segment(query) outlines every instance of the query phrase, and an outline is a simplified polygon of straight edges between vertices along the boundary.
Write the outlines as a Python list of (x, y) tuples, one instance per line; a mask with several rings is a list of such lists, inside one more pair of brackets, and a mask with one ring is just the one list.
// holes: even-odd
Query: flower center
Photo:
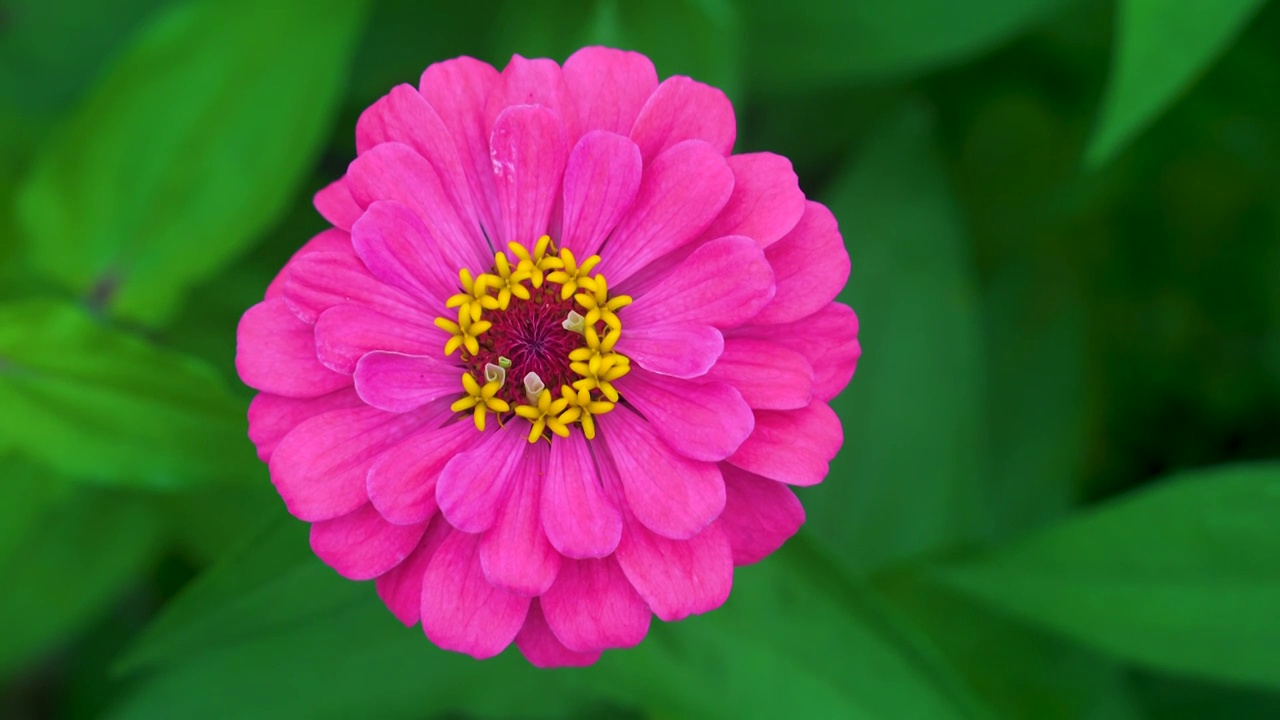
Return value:
[(595, 438), (594, 416), (610, 412), (621, 398), (612, 383), (630, 371), (629, 359), (613, 350), (623, 330), (617, 311), (631, 302), (628, 296), (609, 297), (606, 278), (592, 271), (600, 259), (594, 255), (579, 264), (568, 248), (556, 252), (549, 237), (542, 236), (531, 251), (516, 241), (509, 245), (515, 264), (501, 251), (496, 253), (492, 270), (476, 277), (466, 267), (459, 271), (460, 292), (448, 299), (447, 306), (458, 310), (457, 319), (437, 318), (434, 323), (451, 334), (443, 350), (448, 357), (459, 351), (464, 371), (461, 380), (463, 395), (451, 407), (456, 412), (471, 411), (477, 429), (485, 430), (487, 414), (495, 414), (503, 428), (513, 413), (530, 421), (529, 442), (558, 435), (567, 437), (576, 423), (588, 439)]

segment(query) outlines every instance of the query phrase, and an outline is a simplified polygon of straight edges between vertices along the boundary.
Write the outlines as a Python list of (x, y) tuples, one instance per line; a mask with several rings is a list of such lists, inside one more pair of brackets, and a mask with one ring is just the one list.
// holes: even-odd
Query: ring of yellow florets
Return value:
[(542, 236), (531, 250), (518, 242), (509, 243), (510, 257), (503, 251), (496, 252), (491, 271), (475, 276), (466, 267), (459, 271), (460, 292), (447, 299), (447, 307), (458, 309), (456, 318), (437, 318), (434, 323), (451, 335), (444, 347), (446, 357), (458, 352), (466, 369), (461, 378), (463, 396), (451, 405), (454, 412), (471, 411), (476, 428), (484, 431), (487, 414), (495, 414), (502, 425), (514, 414), (530, 421), (529, 442), (557, 435), (568, 437), (574, 424), (591, 440), (596, 433), (594, 417), (611, 411), (621, 398), (612, 383), (630, 372), (630, 359), (614, 350), (623, 330), (618, 311), (632, 301), (627, 295), (609, 296), (606, 277), (592, 271), (601, 259), (594, 255), (579, 263), (569, 248), (556, 249), (549, 236)]

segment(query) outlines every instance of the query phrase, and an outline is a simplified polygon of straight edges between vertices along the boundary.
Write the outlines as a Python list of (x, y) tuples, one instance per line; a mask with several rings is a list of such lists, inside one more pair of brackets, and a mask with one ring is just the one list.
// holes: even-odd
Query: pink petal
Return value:
[(434, 519), (428, 523), (427, 529), (416, 549), (400, 564), (377, 578), (376, 589), (379, 596), (397, 619), (409, 628), (417, 623), (420, 617), (424, 575), (432, 557), (448, 535), (454, 532), (447, 523), (439, 519)]
[(651, 262), (691, 241), (707, 228), (728, 200), (733, 190), (733, 174), (723, 157), (712, 146), (693, 139), (674, 146), (654, 159), (644, 173), (636, 200), (602, 250), (602, 269), (614, 288)]
[(366, 503), (355, 511), (332, 519), (315, 523), (311, 526), (310, 537), (311, 548), (319, 558), (343, 576), (353, 580), (368, 580), (378, 577), (401, 563), (417, 546), (426, 528), (426, 523), (411, 525), (397, 525), (387, 522), (371, 504)]
[(632, 585), (659, 618), (668, 622), (678, 621), (690, 615), (704, 613), (721, 606), (730, 594), (733, 576), (732, 552), (727, 537), (715, 522), (690, 539), (674, 540), (653, 533), (641, 524), (632, 520), (627, 524), (617, 551), (617, 559)]
[(568, 152), (564, 129), (555, 113), (545, 107), (521, 105), (506, 108), (496, 119), (491, 137), (492, 167), (497, 188), (501, 227), (495, 244), (504, 248), (507, 242), (514, 241), (530, 246), (547, 231), (552, 209), (559, 191)]
[(719, 216), (703, 234), (708, 239), (730, 235), (740, 235), (750, 237), (762, 248), (772, 245), (794, 228), (805, 211), (805, 197), (798, 184), (798, 179), (789, 160), (781, 156), (765, 152), (729, 156), (728, 163), (736, 178), (733, 193)]
[(445, 315), (445, 301), (457, 291), (458, 277), (426, 228), (414, 213), (404, 206), (392, 201), (373, 202), (352, 229), (352, 240), (356, 252), (374, 277), (415, 297), (438, 314)]
[(769, 302), (774, 293), (774, 275), (764, 253), (749, 237), (731, 236), (713, 240), (702, 245), (680, 264), (665, 274), (664, 278), (640, 294), (621, 314), (628, 330), (654, 324), (694, 323), (724, 328), (734, 327), (747, 321)]
[[(576, 129), (577, 110), (573, 100), (569, 95), (560, 66), (553, 61), (545, 58), (527, 59), (517, 54), (513, 56), (502, 72), (500, 80), (486, 101), (486, 114), (492, 124), (505, 110), (513, 106), (528, 105), (540, 105), (551, 111), (560, 120), (568, 138), (575, 140), (579, 135)], [(490, 124), (491, 129), (496, 129), (496, 125)]]
[(557, 438), (551, 443), (549, 468), (543, 484), (541, 503), (541, 520), (548, 539), (559, 552), (570, 558), (599, 558), (612, 553), (620, 538), (622, 529), (622, 517), (618, 509), (603, 492), (602, 482), (585, 438), (576, 433), (567, 438)]
[(434, 400), (448, 397), (454, 399), (462, 396), (461, 368), (451, 363), (431, 357), (378, 351), (369, 353), (360, 359), (353, 377), (356, 390), (364, 402), (373, 407), (390, 412), (402, 413), (414, 410)]
[(484, 434), (477, 431), (470, 450), (454, 457), (443, 468), (436, 489), (437, 501), (444, 516), (455, 527), (467, 533), (480, 533), (492, 527), (525, 457), (529, 443), (521, 433), (492, 429)]
[(313, 205), (322, 217), (341, 230), (348, 231), (364, 211), (353, 199), (345, 177), (338, 179), (316, 193), (313, 199)]
[(760, 324), (771, 324), (791, 322), (815, 313), (830, 303), (845, 286), (850, 272), (850, 260), (834, 217), (826, 207), (814, 202), (807, 202), (803, 216), (793, 230), (766, 251), (766, 255), (775, 272), (777, 291), (773, 299), (753, 321)]
[(726, 503), (724, 511), (715, 524), (723, 530), (732, 548), (734, 566), (755, 563), (774, 552), (802, 526), (805, 520), (805, 512), (799, 500), (787, 485), (752, 474), (723, 462), (720, 466), (726, 485)]
[(512, 488), (498, 515), (493, 527), (484, 533), (480, 546), (480, 557), (485, 576), (491, 583), (520, 595), (536, 596), (546, 591), (554, 581), (562, 558), (550, 544), (540, 522), (540, 497), (547, 467), (547, 448), (540, 443), (530, 447), (512, 482)]
[(566, 85), (577, 105), (580, 131), (586, 133), (596, 129), (625, 135), (629, 134), (644, 104), (658, 87), (658, 77), (652, 62), (645, 56), (639, 53), (600, 47), (587, 47), (577, 51), (566, 60), (563, 67), (563, 74)]
[(329, 229), (319, 233), (297, 250), (294, 254), (268, 286), (264, 295), (264, 299), (272, 299), (284, 296), (284, 287), (291, 265), (302, 257), (315, 252), (339, 252), (354, 255), (350, 234), (346, 230)]
[(601, 559), (565, 560), (555, 583), (540, 599), (546, 622), (558, 640), (569, 649), (581, 652), (593, 652), (604, 649), (635, 646), (646, 636), (650, 621), (650, 611), (627, 579), (614, 556)]
[(436, 488), (439, 477), (446, 464), (459, 453), (472, 447), (477, 439), (477, 432), (468, 419), (440, 426), (427, 425), (384, 453), (370, 468), (366, 480), (367, 494), (373, 505), (388, 521), (399, 524), (411, 524), (421, 522), (433, 516), (437, 511)]
[(348, 375), (354, 373), (359, 359), (369, 352), (381, 350), (407, 354), (437, 353), (443, 358), (443, 348), (449, 336), (430, 322), (431, 318), (421, 317), (414, 321), (388, 316), (364, 306), (351, 304), (340, 304), (325, 310), (317, 319), (314, 327), (315, 351), (321, 363), (333, 370)]
[(692, 378), (704, 376), (713, 366), (724, 349), (724, 339), (720, 331), (708, 325), (692, 323), (688, 324), (652, 324), (641, 327), (627, 326), (616, 346), (617, 351), (645, 369), (658, 374), (681, 378)]
[(684, 76), (674, 76), (663, 81), (645, 103), (630, 134), (640, 148), (647, 163), (668, 149), (683, 141), (694, 139), (705, 141), (721, 156), (727, 156), (732, 149), (736, 134), (736, 123), (732, 104), (722, 91)]
[(515, 643), (521, 652), (532, 665), (539, 668), (570, 667), (584, 667), (594, 664), (601, 655), (601, 651), (585, 652), (577, 652), (569, 649), (563, 645), (547, 625), (539, 600), (535, 598), (532, 602), (523, 627), (515, 639)]
[(365, 306), (382, 314), (409, 320), (430, 315), (430, 311), (410, 295), (385, 284), (371, 275), (357, 256), (338, 253), (310, 253), (292, 264), (284, 288), (284, 299), (293, 313), (307, 323), (314, 324), (319, 315), (333, 306), (345, 303), (352, 303)]
[(355, 510), (368, 501), (364, 483), (369, 468), (379, 456), (424, 423), (424, 415), (387, 413), (368, 407), (334, 410), (302, 422), (280, 442), (272, 456), (269, 466), (272, 480), (291, 514), (300, 519), (312, 522), (331, 519)]
[(250, 404), (248, 412), (249, 437), (257, 448), (259, 458), (264, 462), (269, 461), (271, 455), (278, 444), (293, 428), (309, 418), (334, 410), (357, 407), (363, 404), (352, 387), (346, 387), (331, 393), (312, 398), (292, 398), (266, 393), (258, 393)]
[(430, 163), (441, 180), (445, 190), (459, 216), (469, 221), (476, 243), (484, 244), (460, 156), (452, 136), (436, 111), (415, 88), (402, 83), (361, 114), (356, 126), (356, 145), (358, 153), (363, 153), (380, 143), (397, 142), (409, 146)]
[(767, 478), (794, 485), (806, 486), (820, 483), (828, 473), (828, 462), (838, 453), (843, 441), (843, 433), (839, 419), (826, 403), (819, 400), (804, 408), (792, 411), (755, 411), (755, 431), (728, 460), (732, 464)]
[(747, 325), (730, 331), (731, 336), (772, 340), (784, 336), (789, 344), (807, 357), (815, 372), (814, 397), (828, 402), (845, 388), (854, 374), (861, 351), (858, 339), (858, 320), (851, 308), (839, 303), (831, 303), (814, 314), (791, 323), (776, 325)]
[(751, 433), (754, 423), (751, 409), (736, 389), (724, 383), (699, 380), (681, 380), (658, 375), (636, 368), (615, 383), (622, 396), (648, 420), (657, 434), (679, 453), (691, 459), (715, 462), (726, 458), (736, 450)]
[(491, 66), (474, 58), (463, 57), (434, 64), (427, 68), (421, 77), (419, 91), (437, 113), (455, 144), (468, 184), (473, 205), (483, 228), (492, 237), (497, 231), (497, 196), (493, 181), (489, 145), (490, 129), (486, 112), (487, 99), (500, 80), (500, 74)]
[(574, 148), (568, 159), (564, 177), (561, 246), (570, 248), (581, 260), (598, 252), (602, 244), (634, 202), (640, 187), (642, 164), (638, 148), (626, 137), (602, 131), (594, 131), (584, 135)]
[(351, 378), (332, 371), (320, 363), (316, 356), (314, 333), (312, 327), (297, 318), (288, 308), (284, 299), (278, 298), (264, 301), (249, 308), (242, 317), (237, 327), (236, 369), (242, 381), (249, 386), (262, 391), (289, 397), (315, 397), (333, 392), (348, 385)]
[(654, 433), (650, 424), (628, 410), (620, 408), (600, 419), (601, 433), (612, 462), (600, 462), (606, 485), (614, 483), (623, 490), (627, 504), (638, 519), (652, 530), (667, 537), (683, 539), (696, 535), (719, 515), (724, 506), (725, 492), (722, 477), (714, 464), (689, 459), (676, 453)]
[(377, 201), (395, 201), (411, 210), (423, 224), (453, 271), (462, 267), (472, 268), (485, 267), (492, 263), (492, 254), (471, 222), (457, 213), (437, 172), (428, 161), (408, 146), (398, 143), (383, 143), (358, 156), (349, 166), (347, 175), (355, 201), (366, 209)]
[(478, 659), (488, 658), (498, 654), (512, 642), (524, 623), (531, 599), (492, 586), (485, 577), (478, 554), (479, 536), (454, 531), (446, 538), (428, 564), (423, 583), (421, 616), (424, 632), (431, 641), (442, 648), (468, 654)]
[(729, 383), (739, 391), (749, 406), (755, 409), (789, 410), (807, 406), (813, 398), (814, 371), (804, 355), (777, 342), (748, 338), (726, 338), (724, 345), (724, 351), (715, 365), (707, 375), (708, 379)]

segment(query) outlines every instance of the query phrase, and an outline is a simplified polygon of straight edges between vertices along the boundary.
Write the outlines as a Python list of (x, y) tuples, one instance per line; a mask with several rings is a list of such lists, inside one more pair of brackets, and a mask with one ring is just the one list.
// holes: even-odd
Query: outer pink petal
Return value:
[(438, 115), (452, 138), (460, 157), (476, 212), (484, 229), (492, 236), (497, 232), (497, 197), (492, 176), (492, 166), (489, 150), (490, 129), (486, 112), (487, 99), (500, 81), (499, 73), (490, 65), (468, 56), (434, 64), (427, 68), (421, 77), (419, 90)]
[(736, 123), (732, 105), (727, 96), (720, 90), (683, 76), (673, 76), (664, 81), (648, 99), (641, 111), (630, 133), (648, 163), (664, 151), (685, 140), (694, 139), (705, 141), (720, 155), (726, 156), (731, 152), (736, 135)]
[(313, 199), (313, 204), (320, 215), (341, 230), (348, 231), (364, 211), (353, 199), (345, 177), (338, 179), (316, 193)]
[(363, 405), (352, 387), (347, 387), (328, 394), (312, 398), (292, 398), (266, 393), (258, 393), (250, 404), (248, 412), (249, 437), (257, 448), (259, 458), (266, 463), (281, 440), (295, 427), (309, 418), (334, 410), (356, 407)]
[(407, 437), (399, 444), (387, 451), (370, 467), (366, 481), (367, 493), (371, 502), (388, 521), (399, 524), (410, 524), (422, 522), (437, 512), (436, 487), (441, 471), (451, 459), (464, 450), (470, 449), (477, 439), (476, 429), (467, 421), (460, 421), (440, 427), (428, 425)]
[(480, 557), (485, 576), (491, 583), (520, 595), (536, 596), (546, 591), (553, 583), (561, 563), (561, 557), (548, 541), (539, 517), (540, 497), (547, 467), (547, 449), (539, 443), (530, 447), (513, 480), (513, 486), (492, 527), (483, 536), (480, 546)]
[(320, 363), (316, 356), (314, 333), (311, 326), (300, 320), (289, 310), (284, 299), (276, 298), (254, 305), (242, 316), (237, 329), (236, 368), (242, 382), (258, 390), (288, 397), (314, 397), (330, 393), (348, 385), (351, 378), (332, 371)]
[(290, 266), (302, 257), (315, 252), (339, 252), (349, 254), (354, 254), (350, 234), (345, 230), (329, 229), (319, 233), (297, 250), (294, 254), (268, 286), (264, 295), (264, 300), (284, 296), (284, 286), (289, 273)]
[(635, 201), (601, 252), (603, 270), (612, 286), (617, 286), (643, 267), (691, 241), (707, 228), (728, 200), (733, 190), (733, 175), (723, 157), (711, 146), (699, 140), (691, 140), (676, 145), (652, 160), (645, 172)]
[(513, 56), (502, 72), (500, 80), (486, 101), (486, 112), (491, 129), (495, 128), (495, 121), (507, 108), (520, 105), (540, 105), (550, 110), (561, 120), (568, 139), (575, 141), (580, 134), (577, 130), (577, 110), (573, 99), (569, 94), (559, 65), (553, 61), (545, 58), (527, 59), (517, 54)]
[(807, 406), (813, 398), (814, 371), (804, 355), (777, 342), (748, 338), (727, 338), (724, 344), (724, 350), (716, 364), (707, 375), (708, 379), (721, 381), (733, 385), (753, 409), (789, 410)]
[(459, 216), (469, 221), (476, 242), (483, 245), (483, 239), (461, 160), (453, 138), (436, 111), (416, 89), (405, 83), (394, 88), (361, 115), (356, 126), (356, 145), (358, 153), (362, 153), (381, 143), (396, 142), (408, 145), (431, 164), (441, 179), (443, 186)]
[(727, 461), (750, 472), (788, 484), (806, 486), (819, 483), (828, 475), (829, 462), (839, 450), (843, 441), (843, 433), (839, 419), (826, 403), (819, 400), (802, 409), (791, 411), (757, 411), (754, 432)]
[(630, 208), (638, 193), (642, 175), (642, 162), (638, 148), (626, 137), (603, 131), (593, 131), (583, 136), (569, 156), (564, 178), (561, 246), (570, 248), (581, 260), (598, 252), (602, 244)]
[(524, 436), (518, 433), (492, 429), (486, 433), (476, 433), (472, 449), (453, 458), (443, 468), (436, 489), (438, 504), (444, 516), (455, 528), (470, 533), (480, 533), (492, 527), (525, 457), (529, 444)]
[(716, 518), (723, 509), (725, 500), (723, 480), (715, 464), (688, 459), (676, 453), (652, 431), (651, 425), (630, 411), (621, 408), (600, 419), (601, 431), (611, 463), (602, 461), (601, 471), (606, 475), (606, 484), (614, 482), (623, 490), (627, 504), (637, 519), (655, 532), (671, 538), (684, 539), (694, 536)]
[(704, 613), (721, 606), (730, 594), (733, 576), (732, 554), (729, 541), (716, 522), (688, 540), (675, 540), (656, 535), (635, 520), (628, 522), (617, 552), (617, 558), (628, 579), (658, 618), (668, 622), (677, 621), (690, 615)]
[(458, 276), (425, 226), (410, 209), (394, 201), (379, 201), (371, 204), (365, 214), (353, 227), (352, 238), (356, 252), (374, 277), (415, 297), (440, 314), (444, 314), (446, 300), (457, 291)]
[(423, 414), (393, 414), (366, 407), (330, 411), (312, 418), (300, 424), (279, 443), (270, 460), (271, 478), (291, 514), (303, 520), (313, 522), (331, 519), (355, 510), (368, 500), (365, 488), (365, 479), (369, 469), (378, 456), (395, 445), (405, 436), (424, 423)]
[(442, 350), (449, 336), (434, 325), (427, 324), (431, 318), (422, 317), (414, 321), (388, 316), (364, 306), (351, 304), (340, 304), (326, 310), (317, 318), (314, 328), (316, 353), (321, 363), (332, 370), (348, 375), (354, 373), (359, 359), (369, 352), (380, 350), (408, 354), (437, 353), (443, 358)]
[(535, 598), (531, 604), (523, 627), (515, 639), (515, 643), (521, 652), (532, 665), (539, 668), (570, 667), (584, 667), (594, 664), (600, 657), (601, 651), (579, 652), (571, 650), (563, 645), (547, 625), (539, 600)]
[(708, 325), (693, 323), (679, 324), (652, 324), (642, 327), (627, 327), (616, 345), (617, 351), (647, 370), (658, 374), (681, 378), (694, 378), (704, 376), (713, 366), (724, 349), (724, 339), (720, 331)]
[(465, 653), (480, 659), (496, 656), (511, 643), (524, 623), (531, 599), (492, 586), (486, 579), (479, 559), (479, 537), (455, 531), (446, 538), (428, 564), (423, 583), (421, 616), (424, 632), (431, 641), (442, 648)]
[(729, 236), (710, 241), (697, 248), (688, 258), (666, 273), (664, 278), (635, 297), (634, 303), (621, 312), (628, 330), (653, 324), (694, 323), (730, 328), (744, 323), (768, 303), (774, 293), (774, 275), (763, 251), (749, 238), (742, 236)]
[(826, 207), (815, 202), (807, 202), (803, 216), (793, 230), (765, 252), (775, 272), (777, 291), (773, 299), (753, 321), (760, 324), (791, 322), (813, 314), (829, 304), (845, 286), (850, 272), (850, 260), (834, 217)]
[(628, 647), (638, 644), (647, 633), (650, 621), (650, 610), (627, 579), (614, 556), (601, 559), (565, 560), (555, 583), (541, 598), (541, 605), (547, 623), (558, 640), (569, 649), (581, 652), (594, 652), (602, 649)]
[(448, 535), (454, 532), (446, 522), (436, 518), (429, 522), (427, 529), (416, 549), (400, 564), (377, 578), (376, 587), (378, 595), (397, 619), (409, 628), (417, 623), (420, 617), (424, 575), (432, 557)]
[[(854, 374), (861, 351), (858, 339), (858, 319), (850, 307), (839, 303), (831, 303), (814, 314), (792, 323), (777, 325), (749, 325), (729, 331), (735, 337), (774, 340), (781, 337), (807, 357), (815, 372), (814, 397), (828, 402), (845, 388)], [(814, 328), (820, 328), (821, 332), (814, 332)]]
[(656, 433), (680, 454), (693, 459), (713, 462), (726, 458), (736, 450), (752, 432), (754, 421), (750, 408), (737, 390), (726, 384), (701, 380), (680, 380), (657, 375), (637, 368), (615, 383), (621, 393), (651, 424)]
[(798, 179), (789, 160), (773, 153), (752, 153), (729, 156), (728, 162), (736, 177), (733, 194), (721, 213), (703, 235), (708, 239), (729, 235), (743, 235), (751, 238), (762, 248), (772, 245), (794, 228), (805, 211), (805, 197), (798, 184)]
[(658, 87), (658, 77), (652, 62), (645, 56), (639, 53), (600, 47), (587, 47), (577, 51), (565, 61), (563, 69), (564, 80), (577, 105), (580, 131), (586, 133), (596, 129), (625, 135), (630, 133), (644, 104)]
[(564, 128), (554, 112), (544, 107), (521, 105), (504, 109), (495, 121), (491, 141), (493, 168), (499, 203), (500, 229), (495, 244), (504, 248), (507, 242), (514, 241), (530, 246), (547, 231), (551, 213), (560, 188), (568, 152)]
[(362, 305), (386, 315), (410, 320), (430, 315), (430, 311), (415, 298), (383, 283), (371, 275), (357, 256), (339, 253), (318, 252), (309, 254), (292, 263), (284, 288), (284, 299), (291, 311), (305, 322), (314, 324), (319, 315), (333, 306), (345, 303)]
[(399, 143), (383, 143), (358, 156), (349, 166), (347, 174), (355, 201), (366, 208), (378, 201), (395, 201), (411, 210), (422, 222), (452, 267), (488, 267), (493, 257), (471, 222), (457, 213), (434, 167), (410, 147)]
[(723, 462), (720, 466), (725, 480), (727, 495), (725, 510), (715, 524), (723, 530), (729, 541), (735, 566), (755, 563), (774, 552), (803, 525), (805, 518), (803, 506), (787, 485), (752, 474)]
[(357, 394), (370, 406), (390, 412), (402, 413), (414, 410), (434, 400), (462, 395), (461, 368), (432, 356), (409, 355), (379, 351), (366, 354), (359, 362), (353, 377)]
[(311, 526), (310, 541), (312, 549), (318, 557), (344, 577), (354, 580), (368, 580), (379, 576), (400, 564), (417, 546), (426, 528), (426, 523), (411, 525), (397, 525), (387, 522), (371, 504), (366, 503), (351, 513), (333, 519), (315, 523)]
[(549, 466), (543, 485), (541, 504), (541, 522), (552, 545), (561, 553), (570, 558), (595, 558), (607, 556), (616, 548), (622, 529), (622, 516), (617, 507), (604, 493), (600, 476), (585, 438), (576, 433), (567, 438), (557, 438), (551, 443)]

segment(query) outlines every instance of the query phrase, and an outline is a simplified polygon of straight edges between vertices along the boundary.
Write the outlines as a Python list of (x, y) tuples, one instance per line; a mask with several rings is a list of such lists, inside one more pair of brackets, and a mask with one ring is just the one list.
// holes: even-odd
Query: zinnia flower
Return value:
[(464, 57), (428, 67), (418, 89), (401, 84), (363, 113), (356, 127), (357, 156), (344, 177), (317, 193), (315, 207), (333, 225), (302, 247), (239, 324), (237, 367), (242, 380), (260, 392), (249, 409), (249, 433), (291, 515), (310, 523), (313, 552), (346, 578), (369, 580), (394, 615), (441, 647), (484, 658), (513, 643), (538, 666), (590, 664), (606, 649), (633, 646), (646, 636), (652, 614), (668, 622), (717, 608), (730, 593), (734, 566), (756, 562), (775, 550), (803, 524), (804, 511), (789, 486), (819, 483), (842, 442), (840, 422), (826, 403), (850, 381), (859, 353), (856, 317), (834, 299), (848, 277), (849, 261), (832, 213), (803, 195), (788, 160), (770, 153), (731, 154), (736, 132), (733, 108), (723, 92), (678, 75), (659, 83), (652, 62), (637, 53), (587, 47), (564, 62), (514, 57), (503, 72)]

